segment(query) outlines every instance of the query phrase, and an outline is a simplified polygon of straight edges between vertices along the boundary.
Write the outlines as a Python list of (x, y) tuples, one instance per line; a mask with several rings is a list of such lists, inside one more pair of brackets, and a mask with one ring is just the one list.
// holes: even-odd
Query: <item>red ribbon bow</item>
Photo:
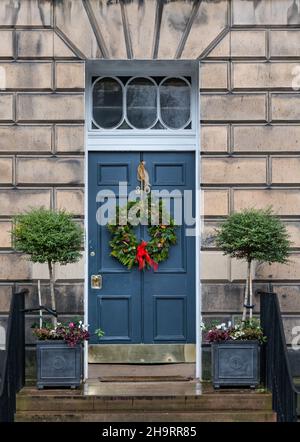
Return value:
[(157, 270), (158, 266), (158, 264), (152, 259), (151, 258), (147, 250), (146, 249), (147, 243), (146, 241), (142, 241), (137, 247), (136, 260), (138, 262), (139, 266), (139, 270), (141, 270), (145, 268), (146, 263), (147, 263), (155, 270)]

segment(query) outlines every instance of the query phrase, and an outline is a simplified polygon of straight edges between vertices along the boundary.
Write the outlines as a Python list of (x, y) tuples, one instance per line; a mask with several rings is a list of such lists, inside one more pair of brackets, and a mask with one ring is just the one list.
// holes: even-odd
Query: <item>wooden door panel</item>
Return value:
[[(184, 224), (176, 228), (177, 244), (170, 249), (169, 259), (160, 264), (157, 272), (145, 272), (143, 285), (144, 289), (144, 342), (160, 343), (167, 342), (195, 342), (195, 238), (185, 234), (186, 227)], [(195, 182), (194, 153), (177, 153), (144, 153), (143, 158), (146, 162), (146, 167), (150, 175), (150, 181), (152, 185), (152, 190), (160, 190), (165, 189), (171, 192), (177, 189), (183, 193), (184, 190), (194, 190)], [(170, 204), (171, 215), (173, 215), (174, 204)], [(182, 200), (182, 218), (184, 221), (183, 210), (184, 204)]]
[(129, 192), (136, 187), (136, 172), (140, 159), (140, 153), (89, 153), (89, 251), (96, 254), (89, 257), (89, 276), (99, 273), (102, 277), (102, 290), (89, 288), (89, 322), (92, 329), (100, 328), (105, 331), (104, 337), (100, 339), (93, 337), (91, 343), (116, 343), (120, 342), (135, 343), (140, 343), (142, 339), (141, 306), (141, 279), (136, 268), (130, 272), (116, 260), (111, 257), (109, 242), (111, 237), (106, 226), (102, 226), (97, 223), (96, 214), (100, 206), (105, 203), (105, 199), (97, 197), (99, 190), (104, 194), (112, 191), (118, 196), (119, 181), (127, 181)]

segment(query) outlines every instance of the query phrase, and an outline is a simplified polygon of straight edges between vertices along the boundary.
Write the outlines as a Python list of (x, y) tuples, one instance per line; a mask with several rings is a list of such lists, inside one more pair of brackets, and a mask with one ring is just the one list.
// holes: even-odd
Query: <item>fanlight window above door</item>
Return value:
[(170, 76), (166, 77), (157, 76), (149, 77), (142, 76), (130, 77), (117, 77), (103, 76), (103, 77), (92, 77), (92, 130), (112, 130), (116, 129), (139, 130), (187, 130), (192, 129), (191, 106), (191, 77), (174, 77)]

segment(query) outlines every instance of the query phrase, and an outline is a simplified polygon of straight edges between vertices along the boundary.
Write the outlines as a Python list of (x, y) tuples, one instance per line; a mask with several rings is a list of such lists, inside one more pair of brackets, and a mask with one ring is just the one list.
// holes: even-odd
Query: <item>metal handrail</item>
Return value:
[(5, 353), (0, 382), (0, 422), (11, 422), (14, 420), (14, 416), (16, 409), (16, 394), (25, 385), (25, 329), (24, 306), (25, 302), (24, 297), (28, 292), (28, 289), (24, 289), (17, 293), (13, 294), (11, 301), (7, 327)]
[(57, 318), (58, 314), (57, 314), (56, 310), (54, 310), (43, 305), (39, 305), (41, 306), (29, 308), (21, 310), (25, 313), (30, 313), (38, 311), (44, 311), (50, 315), (51, 315)]
[(281, 312), (277, 294), (272, 292), (256, 291), (260, 298), (260, 309), (261, 325), (267, 340), (263, 350), (263, 371), (262, 376), (266, 387), (272, 391), (272, 396), (273, 408), (277, 415), (278, 422), (293, 422), (297, 421), (297, 396), (300, 392), (300, 389), (295, 386), (291, 371)]

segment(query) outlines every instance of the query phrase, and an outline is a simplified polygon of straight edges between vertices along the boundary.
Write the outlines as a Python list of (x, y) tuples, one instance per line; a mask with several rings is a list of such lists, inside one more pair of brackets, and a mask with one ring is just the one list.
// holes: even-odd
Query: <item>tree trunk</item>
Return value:
[(248, 274), (247, 276), (245, 286), (244, 302), (243, 311), (242, 322), (245, 322), (247, 313), (247, 309), (246, 306), (248, 303), (248, 295), (249, 283)]
[[(39, 306), (43, 305), (42, 304), (41, 293), (41, 289), (40, 280), (38, 280), (38, 296)], [(43, 311), (41, 308), (39, 311), (40, 320), (39, 323), (41, 329), (43, 325)]]
[[(251, 261), (248, 261), (247, 270), (247, 275), (245, 291), (243, 312), (242, 321), (245, 322), (247, 317), (247, 307), (244, 306), (247, 305), (252, 305), (252, 287), (251, 268)], [(252, 310), (250, 307), (249, 317), (252, 318)]]
[(251, 321), (253, 314), (253, 307), (252, 309), (253, 301), (253, 294), (252, 283), (251, 266), (251, 260), (248, 264), (249, 272), (249, 303), (251, 307), (250, 308), (249, 317)]
[[(51, 303), (51, 307), (56, 313), (56, 306), (55, 295), (54, 286), (55, 282), (54, 281), (54, 277), (53, 266), (51, 261), (48, 261), (49, 274), (50, 278), (50, 287)], [(56, 327), (57, 325), (57, 318), (53, 316), (52, 318), (53, 326)]]

